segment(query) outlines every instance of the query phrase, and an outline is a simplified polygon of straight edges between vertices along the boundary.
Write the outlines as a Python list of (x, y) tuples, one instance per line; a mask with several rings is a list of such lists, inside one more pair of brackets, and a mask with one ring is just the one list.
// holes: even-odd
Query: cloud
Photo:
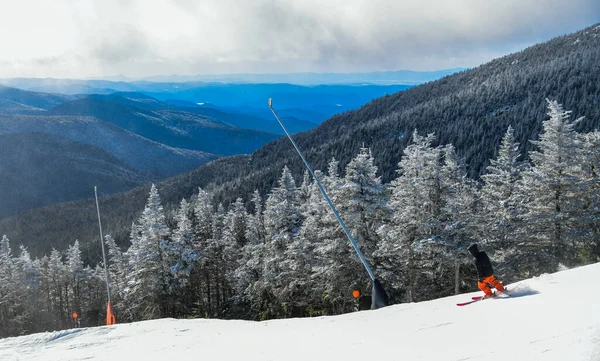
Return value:
[(475, 66), (496, 57), (600, 21), (600, 3), (596, 0), (561, 1), (557, 0), (512, 0), (492, 1), (470, 0), (288, 0), (215, 0), (193, 1), (180, 0), (80, 1), (56, 0), (50, 2), (29, 0), (20, 2), (7, 2), (0, 17), (1, 45), (0, 62), (14, 65), (0, 68), (0, 76), (87, 76), (117, 74), (144, 76), (160, 74), (177, 74), (252, 72), (344, 72), (406, 69), (423, 70)]

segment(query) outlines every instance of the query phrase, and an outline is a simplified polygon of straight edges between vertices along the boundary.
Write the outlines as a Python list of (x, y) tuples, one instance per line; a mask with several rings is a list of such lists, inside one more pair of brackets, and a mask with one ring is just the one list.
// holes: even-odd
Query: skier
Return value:
[(493, 270), (490, 260), (486, 253), (478, 250), (478, 247), (476, 243), (471, 243), (467, 248), (471, 254), (475, 257), (475, 264), (477, 268), (479, 279), (478, 286), (485, 294), (484, 298), (491, 297), (495, 296), (488, 285), (488, 284), (492, 286), (501, 292), (504, 292), (505, 290), (504, 286), (494, 277)]

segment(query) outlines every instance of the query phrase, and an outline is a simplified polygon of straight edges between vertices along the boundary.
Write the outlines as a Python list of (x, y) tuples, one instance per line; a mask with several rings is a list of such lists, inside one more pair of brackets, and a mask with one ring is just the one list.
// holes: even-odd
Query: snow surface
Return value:
[(338, 316), (257, 322), (195, 319), (191, 320), (165, 319), (103, 327), (76, 329), (43, 333), (0, 340), (0, 360), (182, 360), (189, 359), (250, 361), (287, 360), (309, 361), (326, 360), (511, 360), (591, 360), (600, 361), (600, 289), (596, 282), (600, 277), (600, 263), (552, 274), (547, 274), (510, 285), (514, 297), (489, 299), (458, 308), (456, 304), (481, 293), (466, 294), (425, 302), (396, 305), (373, 311), (364, 311)]

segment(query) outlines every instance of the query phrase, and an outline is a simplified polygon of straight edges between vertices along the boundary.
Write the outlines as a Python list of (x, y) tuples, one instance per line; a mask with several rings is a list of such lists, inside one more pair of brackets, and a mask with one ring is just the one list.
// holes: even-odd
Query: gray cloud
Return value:
[(8, 55), (12, 49), (6, 49), (0, 56), (0, 62), (15, 64), (0, 69), (0, 76), (87, 76), (117, 74), (144, 76), (160, 74), (184, 74), (250, 72), (344, 72), (407, 69), (422, 70), (475, 66), (496, 57), (600, 21), (600, 2), (596, 0), (561, 1), (557, 0), (514, 0), (492, 1), (470, 0), (304, 0), (300, 1), (268, 0), (253, 0), (155, 1), (112, 1), (67, 3), (68, 15), (60, 19), (47, 18), (47, 27), (58, 21), (65, 21), (74, 32), (64, 33), (69, 42), (57, 35), (51, 50), (22, 58)]

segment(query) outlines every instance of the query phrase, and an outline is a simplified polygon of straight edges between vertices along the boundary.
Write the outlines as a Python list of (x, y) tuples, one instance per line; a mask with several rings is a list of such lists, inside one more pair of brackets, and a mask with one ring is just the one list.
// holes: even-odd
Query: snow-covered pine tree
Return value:
[[(262, 281), (264, 282), (265, 290), (268, 294), (275, 294), (277, 290), (284, 286), (280, 283), (279, 276), (282, 270), (282, 263), (285, 258), (285, 251), (299, 231), (301, 219), (298, 196), (298, 190), (296, 187), (295, 182), (289, 169), (285, 165), (277, 187), (272, 190), (267, 199), (264, 213), (266, 236), (265, 242), (264, 265), (262, 277)], [(273, 312), (280, 312), (277, 309)], [(277, 307), (280, 305), (273, 305)]]
[(421, 281), (422, 275), (419, 269), (419, 259), (415, 253), (414, 244), (419, 241), (436, 237), (441, 232), (441, 221), (443, 205), (442, 201), (441, 158), (443, 149), (431, 147), (436, 135), (420, 136), (415, 129), (412, 136), (412, 141), (404, 150), (403, 155), (398, 165), (398, 176), (390, 185), (391, 194), (389, 204), (391, 212), (390, 223), (381, 227), (378, 231), (382, 238), (376, 256), (381, 262), (380, 276), (390, 285), (390, 296), (398, 298), (403, 294), (406, 301), (411, 302), (419, 298), (418, 285)]
[(136, 225), (132, 230), (132, 234), (131, 245), (127, 252), (130, 271), (127, 276), (127, 286), (125, 292), (128, 310), (132, 318), (144, 320), (165, 316), (167, 305), (167, 288), (169, 275), (166, 270), (164, 262), (164, 253), (161, 245), (168, 237), (170, 232), (165, 222), (165, 217), (157, 189), (153, 183), (146, 206)]
[(189, 284), (190, 273), (194, 266), (198, 258), (197, 254), (194, 250), (192, 245), (193, 231), (192, 222), (189, 217), (190, 211), (190, 206), (186, 200), (182, 199), (179, 209), (175, 217), (177, 227), (173, 232), (171, 238), (171, 242), (167, 242), (166, 251), (169, 262), (169, 269), (173, 277), (172, 288), (182, 288)]
[(294, 179), (289, 169), (285, 165), (277, 187), (273, 189), (267, 198), (264, 215), (267, 242), (279, 241), (283, 242), (290, 241), (293, 236), (297, 233), (301, 218), (299, 211), (299, 203), (298, 190), (296, 187)]
[(428, 285), (430, 290), (425, 292), (439, 294), (459, 294), (461, 285), (460, 266), (470, 261), (464, 251), (467, 245), (473, 240), (480, 238), (476, 231), (475, 186), (474, 182), (467, 178), (465, 165), (463, 160), (459, 158), (454, 147), (450, 144), (443, 147), (443, 165), (441, 171), (441, 194), (442, 214), (439, 220), (442, 227), (438, 229), (438, 233), (417, 242), (416, 247), (419, 253), (424, 252), (421, 256), (421, 269), (429, 269), (429, 276), (431, 281)]
[[(320, 296), (322, 312), (330, 314), (335, 314), (352, 311), (354, 307), (354, 301), (352, 297), (352, 291), (357, 288), (365, 289), (364, 267), (358, 258), (351, 244), (326, 201), (321, 194), (315, 183), (311, 189), (310, 205), (306, 208), (311, 220), (305, 221), (301, 237), (305, 239), (312, 238), (315, 245), (316, 260), (313, 264), (315, 297)], [(333, 203), (338, 205), (342, 202), (340, 198), (341, 190), (345, 181), (339, 177), (339, 162), (332, 158), (328, 165), (328, 175), (323, 177), (319, 171), (315, 172)], [(308, 297), (312, 297), (309, 293)]]
[(500, 265), (496, 272), (505, 282), (516, 277), (518, 266), (523, 260), (522, 250), (519, 246), (523, 236), (519, 231), (523, 225), (521, 220), (526, 208), (523, 204), (524, 197), (521, 193), (521, 184), (522, 173), (528, 165), (520, 161), (519, 144), (515, 141), (513, 128), (509, 126), (501, 142), (496, 159), (492, 159), (486, 173), (481, 177), (484, 183), (480, 194), (481, 204), (478, 220), (481, 235), (485, 235), (484, 242), (490, 245), (492, 249), (486, 252)]
[(253, 214), (248, 215), (246, 234), (247, 243), (241, 248), (240, 252), (239, 265), (234, 272), (232, 286), (234, 290), (234, 305), (240, 310), (244, 309), (249, 310), (249, 317), (254, 318), (260, 313), (263, 308), (262, 287), (262, 282), (260, 282), (263, 266), (264, 239), (265, 235), (262, 200), (257, 189), (253, 194), (252, 201), (254, 210)]
[(580, 220), (581, 224), (580, 228), (584, 231), (582, 234), (584, 238), (583, 252), (581, 256), (583, 262), (596, 262), (600, 261), (600, 131), (597, 130), (580, 136), (583, 147), (582, 161), (584, 182), (583, 181), (584, 199), (584, 208), (585, 216)]
[(192, 297), (190, 286), (190, 282), (191, 272), (197, 263), (198, 255), (194, 249), (192, 242), (194, 236), (194, 232), (191, 218), (191, 208), (188, 202), (182, 198), (174, 219), (176, 226), (168, 240), (162, 242), (162, 247), (164, 255), (163, 261), (165, 265), (167, 273), (169, 273), (167, 290), (168, 288), (170, 302), (173, 306), (173, 314), (178, 315), (187, 314), (187, 305), (191, 303)]
[(234, 289), (238, 286), (237, 281), (237, 271), (240, 267), (243, 247), (248, 243), (246, 236), (247, 232), (248, 214), (242, 199), (237, 197), (236, 202), (230, 205), (230, 208), (224, 219), (224, 225), (222, 241), (223, 247), (223, 262), (222, 271), (226, 278), (223, 282), (223, 287), (224, 299), (235, 301), (237, 299), (234, 295)]
[(194, 214), (196, 219), (195, 232), (195, 237), (198, 249), (195, 250), (200, 251), (205, 246), (207, 241), (212, 237), (213, 209), (210, 202), (210, 195), (200, 187), (194, 208)]
[[(315, 267), (318, 261), (315, 251), (318, 244), (322, 241), (321, 234), (325, 227), (324, 218), (328, 216), (329, 209), (316, 185), (308, 183), (308, 197), (302, 207), (304, 222), (300, 232), (299, 237), (295, 237), (284, 253), (285, 257), (282, 266), (283, 271), (280, 276), (283, 287), (277, 291), (277, 297), (283, 302), (285, 311), (287, 316), (304, 316), (310, 313), (309, 309), (320, 309), (324, 290), (323, 283), (316, 280), (315, 273)], [(316, 176), (322, 178), (320, 172), (316, 171)]]
[(210, 316), (218, 316), (222, 310), (221, 307), (223, 303), (223, 290), (225, 280), (223, 254), (223, 236), (225, 213), (225, 208), (220, 202), (212, 216), (211, 233), (212, 237), (208, 240), (202, 253), (205, 260), (204, 266), (207, 277), (205, 281), (205, 288), (207, 311)]
[(381, 178), (377, 176), (377, 170), (370, 149), (366, 148), (361, 148), (358, 155), (350, 161), (346, 168), (346, 172), (342, 186), (337, 194), (338, 208), (346, 225), (369, 263), (373, 264), (373, 252), (377, 249), (379, 241), (377, 230), (385, 221), (388, 216), (387, 200), (384, 195), (384, 189), (381, 183)]
[(71, 301), (67, 303), (70, 305), (70, 309), (77, 312), (81, 312), (82, 299), (81, 298), (81, 289), (82, 283), (86, 281), (86, 275), (84, 272), (84, 266), (81, 257), (81, 252), (78, 240), (76, 240), (72, 246), (69, 246), (66, 255), (66, 271), (67, 281), (70, 285), (70, 295), (67, 295)]
[[(107, 246), (107, 253), (108, 257), (107, 259), (110, 283), (111, 297), (113, 300), (113, 305), (115, 309), (119, 311), (123, 310), (121, 302), (126, 284), (127, 277), (128, 261), (125, 254), (121, 250), (111, 235), (105, 235), (105, 242)], [(136, 225), (132, 224), (132, 230)], [(134, 236), (133, 231), (132, 233), (131, 240)]]
[(531, 259), (536, 259), (541, 268), (532, 269), (534, 273), (555, 271), (559, 262), (571, 264), (577, 259), (581, 239), (578, 219), (582, 216), (583, 204), (582, 184), (583, 174), (580, 160), (581, 148), (574, 127), (575, 123), (569, 119), (571, 112), (563, 110), (562, 106), (555, 101), (548, 101), (549, 118), (543, 122), (543, 130), (538, 141), (532, 141), (538, 149), (529, 153), (532, 163), (531, 169), (523, 173), (524, 194), (530, 197), (527, 202), (527, 212), (524, 217), (530, 241), (523, 245)]
[(8, 299), (9, 295), (9, 285), (12, 284), (14, 277), (14, 264), (11, 251), (10, 242), (7, 236), (3, 234), (2, 240), (0, 240), (0, 305)]
[(66, 267), (62, 260), (62, 255), (58, 250), (53, 249), (47, 263), (47, 281), (49, 284), (49, 298), (53, 316), (57, 323), (64, 327), (71, 325), (69, 321), (70, 315), (71, 314), (67, 306), (66, 281)]
[[(309, 173), (308, 170), (305, 170), (302, 183), (299, 188), (298, 193), (298, 200), (301, 206), (301, 208), (307, 203), (310, 196), (310, 189), (312, 181)], [(304, 208), (300, 211), (304, 212)]]
[(8, 237), (5, 234), (0, 242), (0, 323), (4, 326), (0, 328), (0, 337), (7, 337), (13, 335), (17, 329), (16, 325), (12, 324), (15, 316), (14, 309), (16, 298), (16, 289), (18, 285), (15, 279), (15, 267)]
[(254, 213), (249, 217), (248, 222), (246, 238), (250, 244), (258, 245), (264, 243), (265, 239), (265, 229), (262, 199), (258, 190), (255, 190), (251, 201), (254, 207)]
[(192, 242), (194, 251), (199, 257), (196, 264), (190, 276), (190, 287), (193, 291), (193, 297), (197, 300), (195, 312), (203, 316), (207, 316), (207, 310), (211, 302), (210, 289), (210, 274), (212, 265), (208, 251), (209, 243), (212, 238), (212, 228), (214, 211), (210, 201), (210, 194), (201, 188), (199, 188), (194, 207), (194, 216), (195, 220), (194, 229), (194, 236)]

